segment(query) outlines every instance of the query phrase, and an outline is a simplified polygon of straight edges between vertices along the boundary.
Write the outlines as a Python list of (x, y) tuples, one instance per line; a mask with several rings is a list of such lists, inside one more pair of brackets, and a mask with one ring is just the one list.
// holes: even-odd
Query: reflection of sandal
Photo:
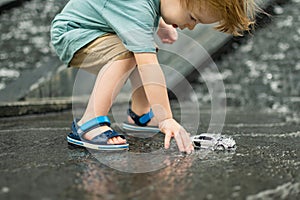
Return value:
[(122, 126), (124, 130), (128, 131), (143, 132), (149, 132), (156, 133), (160, 131), (158, 127), (159, 126), (147, 126), (147, 125), (153, 117), (154, 116), (152, 110), (151, 110), (147, 113), (140, 116), (139, 116), (135, 113), (129, 108), (127, 114), (128, 112), (128, 114), (134, 122), (134, 124), (126, 122), (123, 122)]
[(84, 138), (85, 134), (94, 129), (104, 125), (110, 126), (110, 121), (108, 117), (106, 116), (99, 116), (85, 123), (81, 126), (78, 126), (77, 121), (75, 120), (73, 121), (72, 126), (72, 131), (67, 137), (67, 141), (72, 144), (92, 149), (103, 150), (121, 150), (128, 149), (128, 145), (127, 143), (123, 144), (107, 144), (107, 141), (111, 138), (119, 136), (124, 139), (126, 138), (121, 134), (120, 134), (113, 130), (109, 130), (101, 133), (90, 140), (88, 140)]

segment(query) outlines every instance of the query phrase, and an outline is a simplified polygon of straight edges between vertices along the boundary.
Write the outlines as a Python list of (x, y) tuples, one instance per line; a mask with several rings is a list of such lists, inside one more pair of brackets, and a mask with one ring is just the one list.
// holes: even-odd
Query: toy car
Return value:
[(216, 150), (220, 151), (229, 150), (235, 150), (236, 148), (236, 143), (233, 139), (229, 137), (223, 136), (220, 134), (213, 134), (207, 133), (203, 133), (199, 135), (191, 136), (191, 138), (192, 142), (195, 148), (200, 148)]

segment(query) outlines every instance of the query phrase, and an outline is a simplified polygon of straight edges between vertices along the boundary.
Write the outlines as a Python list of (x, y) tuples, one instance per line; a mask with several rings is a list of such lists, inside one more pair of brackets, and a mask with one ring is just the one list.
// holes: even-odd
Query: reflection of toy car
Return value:
[(220, 134), (216, 134), (202, 133), (204, 134), (196, 135), (191, 137), (192, 142), (195, 148), (206, 148), (204, 149), (210, 148), (214, 150), (220, 150), (222, 151), (226, 149), (227, 150), (234, 150), (236, 147), (236, 143), (232, 138), (223, 136)]

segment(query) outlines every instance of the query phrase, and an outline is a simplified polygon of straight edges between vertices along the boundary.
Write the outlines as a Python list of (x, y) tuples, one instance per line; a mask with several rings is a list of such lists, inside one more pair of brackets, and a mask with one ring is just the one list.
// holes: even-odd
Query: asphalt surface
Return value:
[[(69, 132), (72, 118), (72, 112), (52, 113), (41, 115), (30, 115), (21, 117), (1, 118), (0, 123), (1, 158), (0, 171), (0, 199), (7, 199), (250, 199), (300, 199), (300, 143), (299, 120), (291, 120), (291, 115), (262, 110), (242, 110), (235, 108), (227, 108), (227, 115), (222, 134), (233, 137), (237, 144), (237, 149), (233, 152), (216, 152), (209, 150), (197, 150), (192, 155), (186, 156), (179, 153), (173, 141), (171, 149), (167, 151), (163, 151), (163, 135), (159, 134), (149, 138), (127, 137), (130, 145), (129, 151), (118, 153), (97, 153), (67, 145), (66, 136)], [(207, 131), (210, 118), (210, 108), (201, 107), (201, 117), (198, 132), (190, 131), (195, 134)], [(151, 161), (152, 166), (141, 159), (132, 157), (136, 153), (144, 153), (147, 162)], [(192, 109), (183, 114), (175, 114), (176, 118), (191, 114), (196, 110)], [(116, 106), (120, 113), (126, 108), (127, 104)], [(112, 125), (119, 131), (120, 121)], [(186, 124), (187, 128), (195, 127), (195, 124)], [(175, 113), (179, 110), (174, 107)]]

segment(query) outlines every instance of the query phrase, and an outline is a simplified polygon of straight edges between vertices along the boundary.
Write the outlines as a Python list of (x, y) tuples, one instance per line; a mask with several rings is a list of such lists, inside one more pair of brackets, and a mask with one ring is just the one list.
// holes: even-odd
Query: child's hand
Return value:
[(174, 137), (176, 141), (178, 147), (181, 152), (185, 152), (189, 154), (194, 150), (190, 137), (190, 134), (186, 132), (184, 128), (173, 119), (167, 119), (159, 123), (159, 127), (162, 132), (165, 133), (165, 147), (167, 150), (170, 146), (170, 141), (172, 137)]
[(157, 33), (157, 34), (160, 38), (163, 43), (166, 43), (171, 44), (175, 42), (178, 38), (178, 34), (175, 28), (171, 25), (166, 24), (161, 18), (159, 26)]

